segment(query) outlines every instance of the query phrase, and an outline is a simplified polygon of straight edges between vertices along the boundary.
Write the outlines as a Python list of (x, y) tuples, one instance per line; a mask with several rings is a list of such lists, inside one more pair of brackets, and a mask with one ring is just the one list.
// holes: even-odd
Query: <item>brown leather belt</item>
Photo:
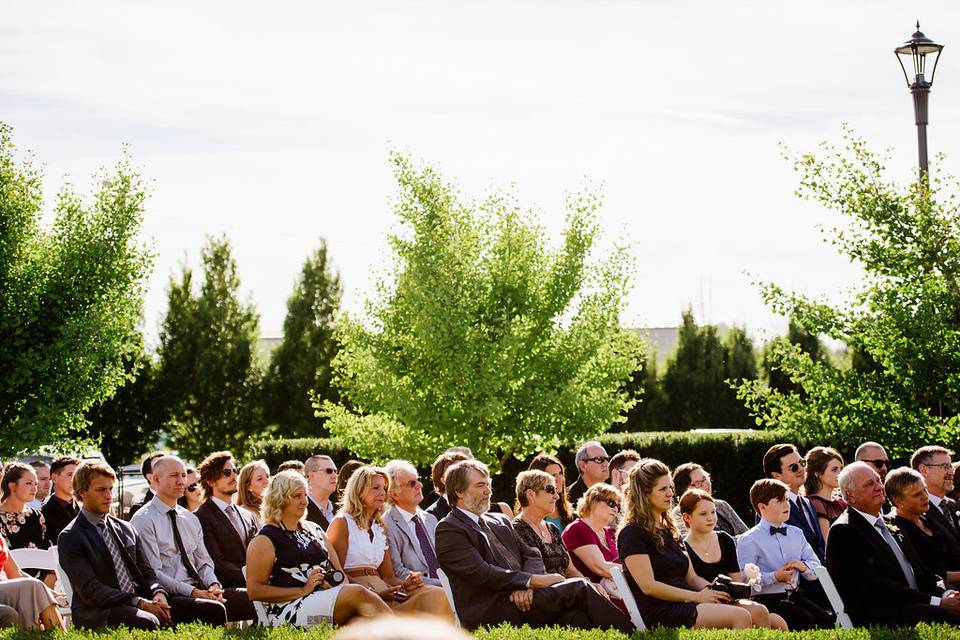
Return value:
[(344, 571), (347, 575), (351, 577), (366, 576), (380, 576), (377, 570), (373, 568), (365, 567), (355, 568), (345, 569)]

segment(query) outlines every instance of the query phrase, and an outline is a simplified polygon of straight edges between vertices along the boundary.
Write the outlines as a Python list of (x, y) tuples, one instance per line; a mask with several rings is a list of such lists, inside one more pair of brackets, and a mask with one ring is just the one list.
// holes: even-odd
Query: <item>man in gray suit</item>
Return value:
[(435, 532), (437, 524), (436, 518), (418, 507), (423, 498), (422, 487), (416, 468), (406, 460), (392, 460), (385, 467), (391, 482), (388, 497), (391, 506), (383, 517), (387, 525), (387, 535), (394, 572), (399, 579), (406, 579), (411, 572), (420, 573), (425, 584), (441, 586), (437, 576), (438, 562), (435, 550)]

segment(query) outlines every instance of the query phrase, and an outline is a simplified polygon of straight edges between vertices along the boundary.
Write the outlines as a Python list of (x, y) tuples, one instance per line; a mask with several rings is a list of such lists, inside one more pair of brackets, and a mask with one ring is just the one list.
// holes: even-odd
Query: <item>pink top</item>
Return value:
[(594, 545), (599, 548), (604, 559), (609, 562), (619, 562), (614, 529), (608, 527), (604, 529), (605, 545), (601, 543), (599, 537), (589, 525), (579, 518), (566, 527), (561, 536), (564, 544), (570, 553), (573, 564), (583, 575), (593, 582), (598, 583), (604, 578), (596, 574), (587, 567), (573, 550), (585, 546)]
[(5, 570), (5, 566), (7, 561), (8, 556), (5, 539), (0, 535), (0, 580), (3, 580), (7, 578)]

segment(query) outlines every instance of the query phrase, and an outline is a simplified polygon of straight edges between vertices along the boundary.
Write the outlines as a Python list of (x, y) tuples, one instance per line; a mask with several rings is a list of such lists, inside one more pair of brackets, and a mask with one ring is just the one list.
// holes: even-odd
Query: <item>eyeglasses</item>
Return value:
[(226, 468), (222, 469), (222, 477), (224, 478), (228, 478), (236, 474), (238, 474), (237, 473), (236, 469), (232, 468)]
[(557, 489), (555, 486), (551, 485), (546, 485), (542, 490), (551, 495), (556, 495), (557, 493)]
[(325, 474), (329, 475), (333, 475), (338, 473), (337, 469), (333, 468), (326, 468), (322, 470)]
[(593, 462), (597, 464), (601, 464), (608, 463), (611, 457), (608, 456), (593, 456), (595, 457), (590, 457), (583, 459), (587, 462)]
[(886, 468), (889, 463), (889, 459), (876, 459), (872, 460), (863, 460), (876, 468)]
[(788, 469), (793, 473), (797, 473), (801, 468), (805, 468), (807, 465), (806, 460), (801, 458), (799, 462), (788, 465)]
[(620, 510), (620, 505), (617, 501), (610, 499), (604, 501), (610, 508), (615, 510), (619, 512)]
[(186, 491), (191, 493), (199, 489), (199, 483), (194, 483), (187, 486)]
[(420, 478), (419, 477), (415, 477), (415, 478), (404, 483), (402, 483), (410, 488), (415, 488), (418, 483), (420, 482)]
[(934, 468), (940, 468), (946, 470), (953, 469), (953, 464), (949, 462), (943, 462), (945, 463), (933, 464), (927, 464), (923, 466)]
[(690, 485), (697, 488), (701, 488), (710, 484), (710, 480), (709, 475), (703, 479), (691, 482)]

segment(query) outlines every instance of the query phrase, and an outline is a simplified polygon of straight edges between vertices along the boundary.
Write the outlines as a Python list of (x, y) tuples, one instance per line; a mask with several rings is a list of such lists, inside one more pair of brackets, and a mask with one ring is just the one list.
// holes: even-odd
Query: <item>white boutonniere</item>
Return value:
[(887, 522), (885, 524), (886, 527), (892, 534), (897, 535), (900, 533), (900, 529), (896, 526), (891, 523)]
[(751, 587), (754, 592), (759, 592), (761, 589), (760, 581), (761, 573), (759, 566), (753, 563), (745, 563), (743, 573), (747, 580), (747, 584)]

